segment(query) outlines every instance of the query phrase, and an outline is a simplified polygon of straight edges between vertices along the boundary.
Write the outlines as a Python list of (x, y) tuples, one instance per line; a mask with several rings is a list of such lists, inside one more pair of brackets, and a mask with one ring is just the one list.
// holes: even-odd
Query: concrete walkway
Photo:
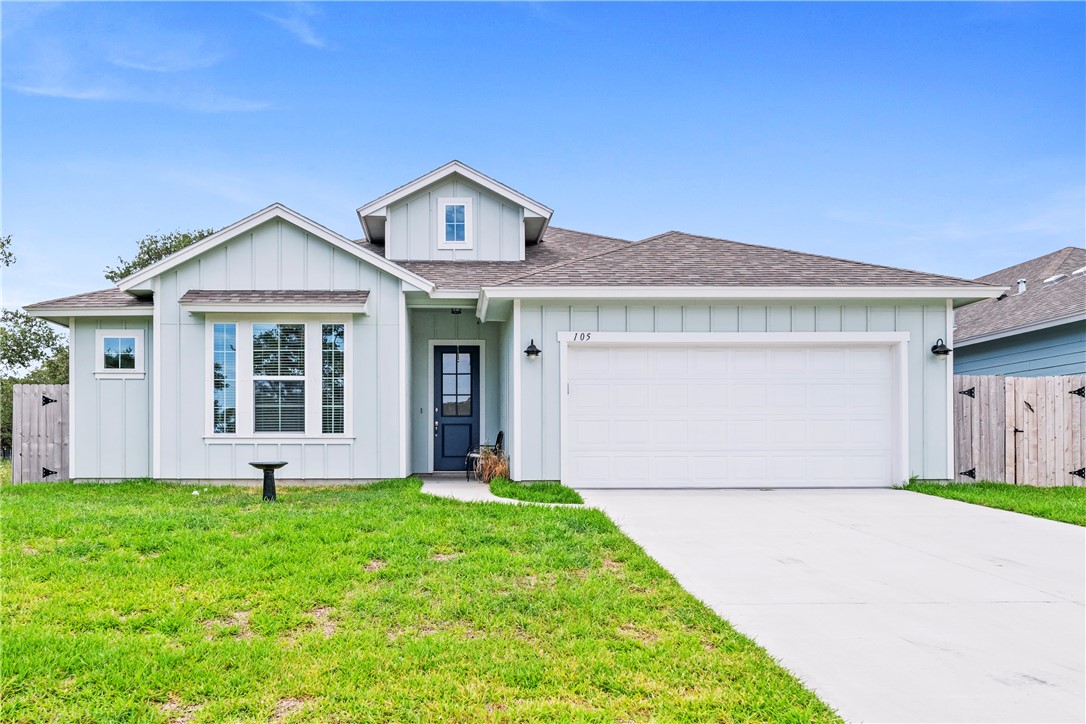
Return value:
[(427, 476), (418, 476), (423, 482), (421, 492), (432, 495), (469, 502), (497, 502), (516, 505), (533, 505), (551, 507), (573, 507), (580, 508), (585, 506), (578, 504), (550, 503), (516, 500), (497, 496), (490, 492), (489, 486), (476, 481), (465, 481), (462, 475), (458, 474), (454, 477), (433, 475)]
[(581, 491), (587, 504), (602, 509), (686, 588), (793, 671), (848, 720), (870, 722), (1083, 722), (1086, 712), (1086, 529), (901, 490), (822, 491)]

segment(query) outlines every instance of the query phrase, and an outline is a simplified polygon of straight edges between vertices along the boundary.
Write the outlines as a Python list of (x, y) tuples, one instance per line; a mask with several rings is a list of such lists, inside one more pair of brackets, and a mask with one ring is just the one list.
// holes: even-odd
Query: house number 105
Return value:
[(588, 332), (574, 332), (573, 335), (572, 341), (588, 341), (591, 339), (592, 333)]

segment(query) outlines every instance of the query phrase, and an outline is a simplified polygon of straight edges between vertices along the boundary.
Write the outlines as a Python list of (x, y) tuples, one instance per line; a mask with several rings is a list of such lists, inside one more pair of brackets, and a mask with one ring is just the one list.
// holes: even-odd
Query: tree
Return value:
[(7, 378), (23, 374), (40, 365), (53, 356), (64, 343), (63, 337), (43, 320), (33, 317), (21, 310), (4, 309), (0, 315), (0, 376)]
[(12, 245), (12, 238), (10, 234), (6, 236), (0, 236), (0, 265), (5, 267), (10, 266), (16, 261), (15, 257), (11, 249)]
[(138, 242), (138, 253), (129, 262), (118, 256), (118, 265), (114, 267), (107, 267), (104, 272), (106, 279), (114, 283), (141, 270), (162, 259), (181, 250), (214, 233), (214, 229), (199, 229), (183, 232), (179, 230), (165, 234), (154, 234), (146, 236)]

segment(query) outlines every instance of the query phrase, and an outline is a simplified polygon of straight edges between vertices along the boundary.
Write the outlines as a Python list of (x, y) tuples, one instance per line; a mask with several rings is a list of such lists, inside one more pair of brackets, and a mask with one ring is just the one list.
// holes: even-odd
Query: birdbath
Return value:
[(263, 462), (250, 462), (249, 464), (253, 467), (263, 471), (263, 500), (273, 502), (276, 500), (275, 477), (275, 470), (279, 469), (286, 465), (287, 461), (265, 461)]

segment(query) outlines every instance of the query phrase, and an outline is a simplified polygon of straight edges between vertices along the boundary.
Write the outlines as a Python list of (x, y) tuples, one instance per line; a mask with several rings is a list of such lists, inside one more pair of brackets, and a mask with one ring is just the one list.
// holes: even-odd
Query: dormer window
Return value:
[(472, 249), (472, 198), (440, 198), (438, 202), (439, 225), (438, 249)]

